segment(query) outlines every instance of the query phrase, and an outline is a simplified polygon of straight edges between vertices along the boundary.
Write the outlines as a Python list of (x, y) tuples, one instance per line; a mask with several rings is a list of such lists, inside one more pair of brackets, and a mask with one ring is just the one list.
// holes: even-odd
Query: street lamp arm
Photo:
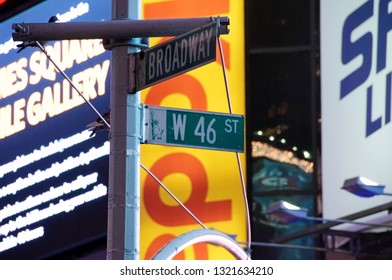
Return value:
[[(332, 227), (337, 225), (340, 223), (330, 221), (322, 224), (317, 224), (311, 227), (298, 231), (274, 238), (271, 242), (279, 243), (283, 243), (305, 236), (312, 234), (319, 234), (328, 230)], [(390, 202), (385, 204), (381, 205), (368, 209), (346, 216), (341, 219), (350, 220), (354, 220), (384, 211), (388, 211), (392, 210), (392, 202)]]
[(377, 227), (392, 228), (392, 225), (380, 224), (371, 223), (365, 222), (360, 222), (351, 220), (341, 219), (332, 219), (316, 217), (306, 216), (308, 217), (304, 217), (304, 219), (313, 221), (328, 222), (343, 224), (344, 223), (354, 224), (367, 226), (372, 227)]

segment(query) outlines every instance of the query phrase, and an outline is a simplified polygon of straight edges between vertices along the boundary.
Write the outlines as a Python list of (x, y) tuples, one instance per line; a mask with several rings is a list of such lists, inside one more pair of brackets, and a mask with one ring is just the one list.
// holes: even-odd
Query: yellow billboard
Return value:
[[(173, 192), (182, 203), (206, 226), (235, 236), (238, 242), (246, 242), (246, 206), (243, 198), (240, 174), (235, 153), (222, 151), (153, 145), (146, 144), (141, 147), (141, 162)], [(145, 19), (184, 18), (218, 16), (228, 16), (230, 20), (230, 35), (221, 35), (221, 39), (230, 91), (233, 113), (243, 115), (245, 111), (244, 48), (244, 2), (236, 0), (221, 0), (217, 1), (201, 0), (143, 0), (143, 14)], [(142, 91), (142, 103), (150, 105), (216, 112), (229, 113), (229, 109), (225, 86), (221, 60), (217, 51), (217, 61), (149, 88)], [(176, 237), (188, 231), (202, 227), (168, 195), (150, 175), (141, 171), (141, 259), (149, 259), (165, 244)], [(176, 255), (176, 259), (233, 259), (232, 255), (222, 248), (205, 244), (197, 244)], [(150, 46), (156, 45), (165, 39), (151, 39)], [(242, 167), (245, 168), (245, 155), (241, 154)]]

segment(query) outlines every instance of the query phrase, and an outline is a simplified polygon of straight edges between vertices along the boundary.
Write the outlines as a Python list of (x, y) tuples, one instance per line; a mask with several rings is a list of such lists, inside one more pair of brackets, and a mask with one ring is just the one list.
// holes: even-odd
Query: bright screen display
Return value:
[[(48, 0), (0, 24), (0, 259), (39, 259), (49, 257), (106, 235), (107, 229), (107, 212), (109, 136), (108, 131), (92, 134), (85, 126), (98, 119), (93, 111), (71, 87), (38, 48), (28, 47), (19, 53), (11, 36), (13, 23), (28, 22), (47, 22), (51, 16), (56, 15), (60, 21), (92, 21), (111, 19), (111, 0), (75, 1)], [(234, 152), (155, 145), (141, 145), (141, 163), (157, 176), (206, 226), (237, 236), (237, 242), (246, 242), (245, 209), (237, 160)], [(222, 37), (222, 44), (232, 93), (233, 113), (244, 115), (244, 57), (237, 54), (244, 53), (244, 5), (242, 1), (232, 0), (213, 1), (205, 0), (143, 0), (142, 7), (144, 19), (222, 16), (229, 16), (231, 21), (230, 34)], [(148, 105), (227, 113), (228, 107), (223, 76), (221, 59), (217, 61), (145, 89), (141, 93), (141, 101)], [(110, 110), (109, 85), (111, 52), (104, 50), (101, 40), (49, 41), (45, 49), (102, 115)], [(199, 224), (195, 221), (161, 189), (155, 180), (145, 172), (141, 171), (141, 228), (140, 259), (148, 259), (170, 240), (188, 231), (201, 228)], [(229, 259), (234, 257), (221, 247), (205, 244), (197, 244), (180, 253), (176, 258), (185, 259)], [(167, 38), (152, 38), (149, 46), (158, 45)], [(246, 156), (240, 154), (243, 163)]]
[[(45, 258), (73, 247), (106, 235), (107, 215), (108, 169), (109, 140), (108, 133), (91, 134), (85, 126), (95, 121), (97, 116), (39, 49), (34, 47), (29, 47), (19, 52), (11, 36), (13, 23), (28, 22), (47, 22), (51, 16), (56, 15), (61, 22), (78, 21), (93, 21), (110, 19), (110, 1), (80, 1), (74, 0), (66, 1), (55, 0), (43, 2), (1, 23), (0, 28), (0, 259), (30, 259)], [(74, 40), (66, 41), (47, 42), (45, 48), (51, 57), (69, 77), (82, 93), (102, 114), (109, 109), (110, 52), (105, 51), (100, 40)]]

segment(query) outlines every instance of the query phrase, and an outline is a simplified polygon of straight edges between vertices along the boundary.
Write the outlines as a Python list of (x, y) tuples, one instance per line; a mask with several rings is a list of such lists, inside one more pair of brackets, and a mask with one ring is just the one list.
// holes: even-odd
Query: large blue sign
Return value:
[[(366, 138), (375, 132), (391, 121), (391, 82), (392, 72), (386, 73), (379, 73), (387, 67), (387, 36), (392, 27), (392, 15), (389, 11), (389, 0), (381, 0), (377, 3), (371, 1), (367, 1), (348, 15), (343, 25), (342, 38), (342, 50), (341, 57), (343, 65), (347, 65), (358, 59), (362, 61), (360, 65), (345, 77), (341, 80), (340, 98), (343, 98), (352, 92), (367, 81), (371, 75), (373, 63), (376, 75), (383, 75), (385, 78), (385, 112), (383, 112), (385, 118), (384, 122), (382, 116), (374, 117), (378, 112), (373, 112), (373, 86), (371, 83), (366, 90), (367, 101), (366, 114)], [(373, 19), (376, 23), (376, 31), (369, 30), (357, 38), (356, 33), (364, 24)], [(376, 53), (374, 63), (372, 58), (374, 53)]]
[(363, 199), (344, 192), (341, 188), (346, 180), (353, 177), (362, 176), (387, 187), (392, 187), (392, 179), (390, 175), (390, 170), (392, 155), (390, 147), (392, 136), (391, 114), (392, 102), (392, 75), (391, 44), (392, 14), (389, 0), (349, 0), (345, 1), (333, 0), (321, 0), (321, 63), (322, 149), (323, 213), (326, 218), (337, 218), (368, 209), (390, 201), (387, 197), (380, 197), (369, 199)]
[[(97, 119), (96, 115), (38, 48), (29, 47), (18, 53), (18, 49), (11, 36), (12, 32), (11, 24), (21, 22), (47, 22), (51, 16), (56, 15), (61, 22), (110, 20), (110, 1), (72, 1), (50, 0), (42, 3), (0, 24), (0, 259), (34, 259), (45, 258), (73, 247), (106, 235), (107, 211), (108, 167), (109, 141), (107, 133), (92, 134), (85, 126)], [(100, 39), (47, 42), (44, 47), (51, 57), (70, 78), (87, 99), (102, 113), (109, 109), (109, 92), (110, 54), (103, 47)]]

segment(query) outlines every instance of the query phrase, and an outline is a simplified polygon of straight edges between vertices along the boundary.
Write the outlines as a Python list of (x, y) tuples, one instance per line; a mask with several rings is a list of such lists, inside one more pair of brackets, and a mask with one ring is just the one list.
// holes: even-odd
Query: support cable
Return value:
[[(250, 217), (248, 201), (247, 196), (247, 192), (244, 178), (242, 166), (240, 158), (239, 152), (236, 152), (236, 157), (239, 171), (240, 175), (242, 190), (246, 213), (247, 227), (247, 249), (250, 251), (248, 252), (250, 255), (251, 237), (251, 228)], [(218, 41), (220, 56), (221, 60), (225, 86), (228, 104), (230, 114), (233, 114), (232, 106), (229, 87), (228, 82), (226, 71), (224, 56), (220, 36), (218, 36)]]
[(46, 56), (52, 63), (55, 67), (63, 76), (77, 92), (89, 106), (99, 117), (108, 129), (110, 126), (106, 120), (105, 119), (92, 104), (78, 89), (72, 81), (66, 74), (65, 72), (60, 69), (60, 68), (51, 57), (39, 41), (35, 41), (35, 43)]
[(158, 178), (148, 169), (142, 164), (140, 164), (141, 167), (167, 192), (183, 209), (200, 225), (205, 229), (207, 229), (207, 228), (191, 211), (174, 195)]

